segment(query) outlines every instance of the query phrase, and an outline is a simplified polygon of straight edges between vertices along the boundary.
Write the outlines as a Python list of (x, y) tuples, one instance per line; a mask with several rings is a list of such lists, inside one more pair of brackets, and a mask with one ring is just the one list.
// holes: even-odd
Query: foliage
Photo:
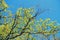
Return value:
[[(47, 40), (50, 35), (54, 35), (54, 34), (57, 34), (60, 31), (60, 28), (59, 28), (60, 25), (57, 24), (55, 21), (51, 21), (50, 18), (48, 18), (44, 20), (41, 17), (40, 20), (37, 20), (36, 18), (41, 12), (39, 10), (36, 13), (34, 9), (31, 8), (19, 8), (15, 14), (11, 13), (11, 11), (10, 10), (7, 10), (5, 12), (8, 12), (8, 16), (2, 16), (3, 19), (4, 19), (4, 23), (2, 25), (0, 25), (0, 38), (1, 40), (37, 40), (36, 38), (33, 37), (33, 34), (41, 34), (44, 35), (43, 37), (47, 37)], [(4, 7), (7, 7), (5, 3), (4, 4), (5, 6)], [(4, 10), (3, 10), (4, 11)], [(42, 11), (43, 12), (43, 11)], [(1, 12), (0, 13), (1, 13)], [(2, 39), (1, 38), (2, 38)]]

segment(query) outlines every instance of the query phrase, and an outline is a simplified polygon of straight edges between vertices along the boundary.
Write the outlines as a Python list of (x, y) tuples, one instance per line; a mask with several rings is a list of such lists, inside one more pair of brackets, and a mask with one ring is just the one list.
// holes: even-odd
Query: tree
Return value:
[[(50, 18), (47, 18), (46, 20), (44, 20), (41, 17), (40, 20), (38, 20), (36, 19), (37, 16), (40, 15), (42, 12), (44, 12), (45, 10), (41, 11), (38, 9), (38, 11), (36, 12), (34, 9), (31, 8), (19, 8), (15, 14), (11, 13), (11, 11), (10, 10), (7, 10), (5, 12), (8, 12), (8, 16), (2, 16), (2, 18), (4, 18), (4, 21), (3, 22), (4, 22), (2, 25), (0, 25), (0, 40), (38, 40), (37, 39), (33, 37), (33, 34), (37, 34), (38, 35), (38, 34), (42, 34), (40, 36), (43, 35), (42, 37), (47, 39), (46, 40), (49, 40), (49, 38), (48, 38), (50, 35), (53, 35), (54, 39), (55, 40), (55, 34), (57, 34), (60, 31), (60, 28), (59, 27), (60, 27), (60, 25), (57, 24), (55, 21), (51, 21)], [(2, 14), (2, 15), (4, 15)], [(4, 11), (4, 10), (3, 10)]]
[(2, 12), (5, 11), (6, 8), (8, 8), (8, 6), (5, 2), (4, 0), (0, 0), (0, 24), (2, 24), (1, 21), (2, 17), (3, 19)]

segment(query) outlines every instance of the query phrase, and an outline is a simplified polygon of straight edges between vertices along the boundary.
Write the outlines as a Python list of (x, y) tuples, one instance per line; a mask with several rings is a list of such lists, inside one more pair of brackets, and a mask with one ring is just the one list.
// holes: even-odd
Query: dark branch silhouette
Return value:
[(10, 33), (6, 36), (6, 40), (8, 40), (11, 33), (16, 26), (17, 25), (16, 22), (16, 14), (15, 16), (14, 23), (13, 23)]
[(33, 17), (29, 18), (28, 22), (27, 23), (22, 30), (20, 34), (15, 36), (9, 39), (13, 39), (17, 37), (22, 35), (24, 32), (24, 31), (29, 24), (31, 20), (32, 19), (36, 18), (36, 16), (44, 12), (45, 11), (47, 10), (45, 10), (41, 11), (41, 13), (38, 9), (38, 11)]

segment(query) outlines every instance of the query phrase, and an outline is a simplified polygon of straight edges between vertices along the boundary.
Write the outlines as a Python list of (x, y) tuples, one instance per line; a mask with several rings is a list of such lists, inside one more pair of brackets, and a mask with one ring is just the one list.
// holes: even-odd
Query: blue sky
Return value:
[[(39, 7), (36, 5), (39, 5), (41, 9), (44, 9), (42, 10), (46, 9), (50, 9), (44, 12), (39, 16), (36, 18), (41, 18), (46, 19), (47, 18), (51, 18), (51, 20), (56, 20), (59, 24), (60, 22), (60, 0), (8, 0), (10, 1), (6, 0), (5, 0), (6, 2), (6, 4), (7, 2), (10, 8), (8, 9), (12, 10), (12, 11), (14, 14), (19, 7), (28, 8), (32, 7), (37, 8)], [(59, 35), (59, 34), (58, 33), (58, 35)]]
[(35, 7), (33, 8), (38, 8), (37, 4), (38, 5), (39, 5), (41, 9), (45, 10), (43, 9), (50, 9), (44, 12), (44, 13), (37, 17), (40, 18), (44, 18), (42, 19), (51, 18), (53, 20), (55, 20), (60, 23), (60, 0), (8, 0), (10, 1), (6, 0), (5, 0), (6, 2), (6, 4), (7, 2), (10, 7), (9, 9), (12, 10), (12, 11), (14, 14), (19, 7), (24, 7), (22, 8), (26, 7), (25, 8)]

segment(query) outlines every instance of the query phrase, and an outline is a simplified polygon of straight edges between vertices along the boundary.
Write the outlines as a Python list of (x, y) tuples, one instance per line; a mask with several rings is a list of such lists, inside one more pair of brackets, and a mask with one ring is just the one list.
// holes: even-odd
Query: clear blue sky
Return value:
[(5, 0), (8, 4), (10, 7), (9, 9), (12, 10), (12, 11), (14, 14), (19, 7), (23, 7), (27, 8), (28, 6), (28, 8), (33, 7), (38, 8), (37, 5), (39, 5), (41, 9), (49, 9), (49, 11), (45, 11), (44, 13), (39, 16), (38, 17), (38, 18), (42, 18), (46, 19), (47, 18), (51, 18), (53, 20), (58, 20), (56, 21), (60, 23), (60, 0), (8, 0), (10, 1), (6, 0)]
[[(13, 13), (15, 13), (18, 8), (21, 7), (30, 8), (31, 7), (38, 8), (37, 5), (39, 5), (41, 9), (49, 9), (49, 10), (44, 12), (44, 13), (37, 17), (38, 18), (44, 18), (42, 19), (51, 18), (52, 20), (56, 20), (59, 24), (60, 22), (60, 0), (5, 0), (8, 4), (10, 7), (9, 9), (12, 10)], [(59, 35), (59, 34), (58, 33), (58, 35)]]

